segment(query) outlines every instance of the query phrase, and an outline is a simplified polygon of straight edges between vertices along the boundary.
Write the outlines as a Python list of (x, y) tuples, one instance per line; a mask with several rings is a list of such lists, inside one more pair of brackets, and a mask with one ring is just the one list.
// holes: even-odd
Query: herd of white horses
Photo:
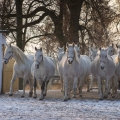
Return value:
[[(92, 89), (93, 81), (97, 81), (99, 97), (100, 101), (101, 100), (108, 97), (109, 93), (111, 92), (112, 97), (115, 97), (115, 94), (117, 94), (118, 84), (119, 79), (120, 81), (120, 46), (112, 44), (113, 45), (106, 47), (108, 48), (89, 48), (89, 55), (81, 55), (80, 48), (80, 43), (76, 44), (72, 43), (73, 44), (66, 43), (66, 50), (63, 49), (65, 48), (59, 48), (58, 46), (58, 50), (57, 59), (58, 59), (57, 68), (58, 72), (59, 72), (62, 89), (63, 95), (64, 96), (63, 100), (65, 101), (69, 100), (72, 95), (75, 99), (76, 95), (82, 96), (82, 90), (85, 83), (87, 83), (87, 90), (88, 92)], [(36, 90), (37, 84), (39, 83), (41, 87), (40, 101), (41, 100), (43, 100), (47, 93), (47, 86), (49, 81), (53, 78), (55, 71), (55, 64), (54, 60), (50, 57), (43, 54), (42, 48), (39, 49), (35, 47), (36, 52), (35, 55), (27, 55), (23, 52), (16, 46), (10, 44), (6, 46), (6, 47), (3, 60), (4, 60), (4, 64), (7, 64), (12, 57), (16, 60), (15, 61), (13, 68), (13, 74), (10, 85), (10, 90), (9, 94), (11, 97), (13, 93), (12, 88), (14, 82), (17, 77), (19, 77), (23, 78), (23, 92), (22, 97), (26, 96), (25, 95), (25, 90), (26, 82), (29, 81), (30, 87), (30, 89), (29, 96), (33, 96), (35, 98), (37, 97)], [(91, 76), (91, 79), (89, 83), (89, 80), (89, 76)], [(105, 87), (103, 87), (103, 83), (105, 83)]]

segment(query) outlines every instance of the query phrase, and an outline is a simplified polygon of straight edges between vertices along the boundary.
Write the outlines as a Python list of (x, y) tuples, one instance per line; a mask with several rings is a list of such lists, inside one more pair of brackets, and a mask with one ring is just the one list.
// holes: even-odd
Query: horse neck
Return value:
[(120, 60), (119, 55), (118, 53), (116, 57), (115, 60), (116, 58), (116, 63), (120, 63)]
[[(16, 62), (19, 63), (24, 63), (24, 65), (27, 61), (28, 62), (27, 56), (23, 53), (21, 57), (18, 53), (16, 53), (15, 49), (13, 52), (13, 56)], [(20, 52), (21, 52), (21, 51), (20, 50)]]
[(41, 66), (44, 66), (45, 62), (45, 57), (43, 55), (43, 58), (41, 62), (40, 63)]

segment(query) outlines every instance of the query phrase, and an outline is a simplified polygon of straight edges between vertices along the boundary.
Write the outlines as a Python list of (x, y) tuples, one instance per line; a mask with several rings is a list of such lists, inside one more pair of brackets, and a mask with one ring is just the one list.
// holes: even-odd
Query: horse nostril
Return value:
[(105, 67), (101, 67), (102, 71), (104, 68)]
[(36, 69), (39, 69), (39, 65), (35, 65)]

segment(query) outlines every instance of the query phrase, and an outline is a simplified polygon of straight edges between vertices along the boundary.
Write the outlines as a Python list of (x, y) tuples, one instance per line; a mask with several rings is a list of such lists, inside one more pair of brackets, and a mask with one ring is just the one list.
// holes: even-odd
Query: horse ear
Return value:
[(92, 46), (91, 48), (89, 48), (90, 51), (94, 51), (93, 50)]
[(58, 51), (60, 48), (61, 47), (57, 47)]
[(11, 47), (11, 42), (9, 46)]
[(62, 48), (64, 51), (64, 46)]
[(35, 47), (36, 52), (37, 50), (37, 48)]
[(101, 47), (99, 49), (101, 52)]
[(42, 47), (41, 46), (40, 51), (42, 51)]
[(8, 47), (8, 44), (5, 45)]
[(80, 42), (77, 42), (77, 46), (80, 47)]
[(118, 45), (116, 44), (117, 49), (118, 47)]
[(66, 47), (70, 46), (69, 45), (68, 41), (66, 44)]
[(75, 43), (73, 42), (72, 44), (74, 48), (75, 44)]

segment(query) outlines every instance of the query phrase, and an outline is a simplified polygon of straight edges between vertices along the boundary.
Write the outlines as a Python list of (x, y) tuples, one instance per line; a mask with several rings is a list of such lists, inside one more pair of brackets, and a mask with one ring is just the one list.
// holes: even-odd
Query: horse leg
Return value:
[(41, 84), (41, 92), (40, 99), (38, 100), (43, 100), (44, 99), (44, 95), (43, 95), (45, 87), (45, 81), (42, 81)]
[(103, 96), (102, 89), (102, 82), (100, 77), (98, 77), (97, 81), (98, 79), (98, 86), (99, 96), (99, 100), (103, 100)]
[(45, 97), (47, 93), (47, 86), (49, 82), (49, 80), (45, 81), (45, 88), (43, 94)]
[(23, 94), (20, 96), (23, 97), (25, 96), (25, 88), (27, 80), (25, 79), (23, 79)]
[(114, 83), (115, 78), (115, 76), (112, 80), (111, 78), (111, 86), (110, 87), (112, 88), (112, 92), (111, 95), (113, 99), (115, 96), (115, 81)]
[(27, 78), (28, 74), (25, 74), (23, 80), (23, 93), (21, 97), (24, 97), (25, 95), (25, 89), (27, 81)]
[(84, 76), (83, 75), (80, 79), (79, 88), (79, 97), (82, 97), (82, 89), (85, 82)]
[(13, 95), (12, 91), (12, 87), (15, 80), (17, 78), (17, 74), (13, 71), (13, 75), (10, 83), (10, 89), (9, 96), (12, 96)]
[(93, 86), (93, 81), (94, 79), (92, 75), (91, 74), (91, 79), (90, 86), (90, 90), (94, 89), (92, 88)]
[(106, 80), (105, 87), (104, 98), (107, 98), (108, 96), (109, 87), (109, 83), (110, 79), (108, 77)]
[(73, 86), (72, 85), (71, 80), (69, 80), (68, 87), (68, 99), (70, 99), (71, 91)]
[(34, 91), (33, 98), (37, 98), (36, 90), (37, 84), (36, 78), (34, 76), (33, 80), (34, 78), (34, 88), (33, 86), (34, 90), (32, 91)]
[(115, 98), (115, 94), (117, 94), (117, 89), (118, 81), (118, 77), (115, 75), (116, 76), (112, 77), (112, 98)]
[(118, 88), (120, 91), (120, 80), (118, 78)]
[(64, 101), (67, 101), (68, 99), (68, 80), (65, 76), (63, 80), (64, 80)]
[(61, 78), (60, 76), (61, 86), (61, 92), (64, 92), (63, 80), (62, 76)]
[(78, 84), (78, 78), (74, 78), (73, 89), (73, 98), (76, 98), (77, 84)]
[(89, 83), (89, 76), (88, 76), (85, 78), (87, 82), (87, 92), (90, 92), (90, 90), (89, 86), (90, 88)]
[(119, 80), (117, 75), (115, 75), (115, 82), (114, 80), (115, 88), (115, 94), (117, 94), (117, 89), (120, 81)]
[(29, 79), (30, 84), (30, 88), (29, 97), (32, 97), (33, 91), (33, 79)]

